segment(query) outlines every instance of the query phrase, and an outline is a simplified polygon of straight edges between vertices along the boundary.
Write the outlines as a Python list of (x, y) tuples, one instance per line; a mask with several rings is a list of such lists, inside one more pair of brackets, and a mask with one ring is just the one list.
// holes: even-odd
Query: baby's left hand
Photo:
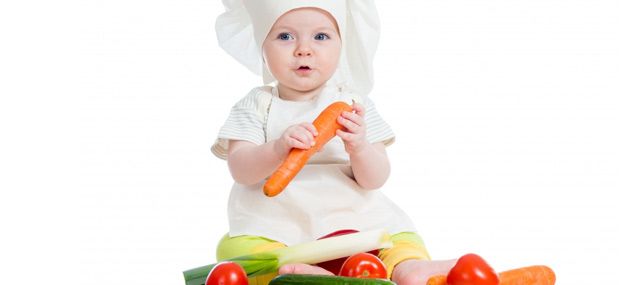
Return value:
[(347, 131), (337, 130), (336, 134), (344, 141), (346, 152), (351, 155), (356, 154), (365, 147), (368, 143), (366, 139), (366, 127), (364, 117), (365, 113), (365, 109), (360, 103), (354, 103), (353, 108), (354, 112), (343, 112), (341, 116), (336, 121), (346, 128)]

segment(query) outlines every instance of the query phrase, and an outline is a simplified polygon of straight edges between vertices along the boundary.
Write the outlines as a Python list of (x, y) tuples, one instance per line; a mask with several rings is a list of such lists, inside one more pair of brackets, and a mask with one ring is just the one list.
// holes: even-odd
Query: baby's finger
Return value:
[(353, 105), (353, 109), (355, 113), (363, 118), (364, 116), (365, 118), (365, 107), (361, 104), (355, 102)]
[(293, 148), (307, 149), (306, 145), (300, 141), (292, 137), (286, 137), (284, 140), (285, 143), (288, 147)]
[(310, 133), (314, 136), (317, 136), (318, 134), (318, 132), (315, 126), (311, 123), (305, 122), (306, 123), (301, 123), (300, 125), (307, 130), (311, 132)]
[(357, 114), (350, 112), (343, 112), (341, 116), (353, 122), (357, 125), (359, 126), (363, 126), (365, 122), (364, 121), (363, 117)]
[(291, 134), (291, 138), (296, 142), (294, 145), (295, 147), (300, 148), (306, 149), (314, 145), (314, 139), (311, 137), (313, 136), (306, 131), (304, 130), (302, 131)]
[(299, 133), (297, 134), (301, 137), (303, 137), (302, 141), (306, 142), (309, 144), (313, 144), (315, 135), (313, 133), (313, 129), (316, 133), (316, 129), (312, 124), (308, 123), (300, 123), (302, 124), (298, 124), (295, 128), (295, 133)]
[(360, 130), (360, 126), (351, 120), (346, 118), (345, 119), (343, 115), (339, 117), (338, 117), (337, 121), (349, 131), (355, 133), (359, 131)]
[(311, 146), (314, 146), (315, 142), (315, 135), (309, 130), (304, 127), (305, 128), (300, 129), (301, 133), (302, 132), (305, 139), (304, 142)]
[(336, 133), (337, 137), (338, 135), (342, 140), (347, 141), (348, 141), (352, 140), (354, 135), (351, 133), (346, 132), (341, 130), (337, 130)]

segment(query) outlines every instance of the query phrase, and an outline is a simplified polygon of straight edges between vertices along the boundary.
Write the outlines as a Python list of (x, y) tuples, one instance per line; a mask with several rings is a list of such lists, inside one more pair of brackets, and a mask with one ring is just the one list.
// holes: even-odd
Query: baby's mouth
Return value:
[(301, 66), (297, 69), (300, 70), (310, 70), (312, 69), (308, 66)]

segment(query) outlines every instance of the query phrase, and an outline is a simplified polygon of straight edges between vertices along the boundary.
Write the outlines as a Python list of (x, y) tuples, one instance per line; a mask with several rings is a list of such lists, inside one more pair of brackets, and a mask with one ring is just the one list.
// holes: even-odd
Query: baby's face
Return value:
[(323, 85), (334, 73), (339, 61), (341, 42), (336, 22), (330, 14), (320, 9), (312, 8), (300, 8), (288, 12), (280, 17), (273, 25), (263, 44), (264, 59), (270, 71), (280, 84), (295, 90), (303, 92), (312, 90)]

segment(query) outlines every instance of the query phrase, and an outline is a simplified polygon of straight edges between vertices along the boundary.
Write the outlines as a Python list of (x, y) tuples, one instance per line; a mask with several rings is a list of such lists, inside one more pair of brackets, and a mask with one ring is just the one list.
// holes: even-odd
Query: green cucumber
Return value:
[(269, 285), (395, 285), (397, 284), (387, 279), (358, 278), (323, 275), (294, 274), (285, 274), (276, 277), (270, 281)]

